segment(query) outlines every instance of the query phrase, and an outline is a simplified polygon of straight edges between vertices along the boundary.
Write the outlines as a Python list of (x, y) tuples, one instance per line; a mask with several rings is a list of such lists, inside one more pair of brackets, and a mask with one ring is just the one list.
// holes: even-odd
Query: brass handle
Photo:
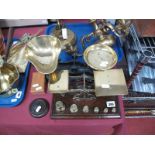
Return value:
[(116, 26), (115, 27), (110, 23), (106, 23), (106, 27), (112, 31), (115, 35), (119, 37), (123, 37), (127, 35), (128, 35), (129, 31), (129, 26), (131, 25), (131, 21), (129, 20), (125, 22), (125, 20), (116, 20)]
[(94, 37), (94, 33), (93, 32), (89, 34), (82, 37), (81, 41), (83, 49), (85, 49), (86, 45), (85, 45), (87, 41), (87, 43), (90, 42), (92, 36), (93, 37)]
[(58, 19), (57, 20), (57, 24), (56, 29), (58, 29), (58, 30), (63, 28), (62, 20)]
[(110, 23), (106, 23), (106, 28), (111, 30), (116, 36), (121, 37), (123, 36), (121, 35), (115, 30), (114, 26)]

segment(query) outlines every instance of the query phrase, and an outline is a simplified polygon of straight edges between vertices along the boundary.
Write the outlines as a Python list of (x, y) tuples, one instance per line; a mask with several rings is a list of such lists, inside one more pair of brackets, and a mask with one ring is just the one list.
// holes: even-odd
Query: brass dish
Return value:
[(96, 70), (105, 70), (113, 68), (116, 64), (118, 59), (116, 54), (114, 50), (110, 47), (106, 45), (99, 44), (95, 44), (90, 46), (84, 51), (84, 59), (87, 64), (87, 65)]
[(10, 64), (6, 63), (5, 64), (2, 58), (3, 57), (0, 57), (0, 93), (2, 93), (8, 91), (18, 79), (19, 77), (19, 73), (16, 67)]
[(44, 74), (49, 74), (55, 71), (57, 67), (59, 55), (61, 51), (61, 43), (59, 39), (53, 36), (43, 35), (32, 38), (27, 44), (26, 51), (26, 56), (27, 60), (31, 62), (35, 67), (37, 70), (38, 71)]
[(11, 47), (7, 61), (9, 63), (15, 66), (16, 66), (20, 73), (24, 73), (26, 69), (26, 67), (28, 63), (27, 59), (25, 57), (25, 49), (26, 47), (24, 43), (19, 42), (15, 44)]
[(26, 33), (19, 39), (21, 40), (12, 45), (9, 51), (8, 58), (7, 57), (7, 62), (15, 66), (16, 66), (20, 73), (24, 73), (26, 69), (28, 62), (28, 61), (25, 56), (26, 49), (26, 45), (31, 39), (39, 34), (42, 30), (41, 28), (37, 33), (33, 35), (33, 36), (27, 33)]

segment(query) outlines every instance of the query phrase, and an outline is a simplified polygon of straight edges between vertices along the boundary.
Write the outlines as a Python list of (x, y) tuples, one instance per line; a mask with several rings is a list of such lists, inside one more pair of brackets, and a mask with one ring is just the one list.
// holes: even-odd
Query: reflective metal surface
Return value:
[(62, 45), (62, 49), (71, 54), (75, 53), (76, 51), (76, 45), (75, 47), (76, 41), (76, 36), (74, 32), (67, 28), (66, 27), (62, 22), (61, 20), (57, 20), (57, 24), (55, 28), (52, 33), (52, 35), (56, 37), (60, 40)]
[(66, 107), (65, 109), (65, 105), (62, 101), (58, 101), (55, 103), (56, 109), (57, 112), (61, 112), (65, 111)]
[(110, 47), (105, 45), (99, 44), (94, 44), (96, 45), (92, 45), (87, 48), (84, 52), (84, 59), (87, 64), (87, 65), (96, 70), (105, 70), (113, 68), (116, 64), (117, 63), (117, 59), (118, 59), (116, 54), (114, 50)]
[(94, 107), (94, 113), (99, 113), (100, 111), (99, 107)]
[(51, 75), (48, 76), (50, 76), (48, 82), (48, 92), (50, 92), (54, 94), (55, 93), (64, 93), (68, 92), (69, 88), (69, 71), (67, 70), (63, 70), (61, 71), (56, 75), (55, 73), (54, 77), (51, 77)]
[[(129, 32), (129, 27), (131, 23), (131, 21), (129, 20), (124, 20), (122, 19), (116, 20), (116, 25), (114, 26), (109, 22), (105, 20), (100, 19), (100, 20), (91, 19), (90, 22), (93, 26), (94, 27), (94, 31), (82, 37), (81, 41), (82, 43), (83, 49), (85, 49), (86, 45), (86, 43), (90, 41), (92, 37), (99, 39), (97, 40), (99, 41), (95, 42), (95, 44), (89, 47), (84, 51), (84, 59), (87, 64), (94, 69), (99, 70), (103, 70), (110, 69), (116, 65), (118, 59), (114, 49), (111, 48), (113, 44), (114, 46), (115, 40), (115, 35), (119, 37), (125, 37)], [(113, 35), (111, 35), (111, 32), (113, 32)], [(96, 44), (97, 42), (97, 45), (94, 45)]]
[[(155, 79), (155, 38), (153, 37), (138, 38), (137, 32), (134, 26), (135, 25), (131, 25), (130, 30), (130, 35), (125, 45), (126, 46), (125, 50), (127, 55), (127, 59), (129, 74), (131, 75), (135, 67), (143, 55), (146, 55), (145, 51), (148, 50), (153, 53), (153, 55), (146, 65), (145, 64), (141, 71), (140, 71), (136, 77), (132, 82), (132, 91), (137, 92), (146, 93), (150, 93), (154, 94), (155, 92), (155, 84), (153, 83), (149, 83), (145, 84), (145, 83), (143, 80), (144, 78)], [(149, 98), (146, 96), (144, 96), (143, 101), (145, 98)], [(150, 99), (154, 97), (152, 96), (151, 96)], [(142, 98), (142, 95), (141, 97), (138, 98)]]
[(83, 113), (89, 113), (89, 107), (90, 106), (87, 105), (83, 106), (83, 110), (82, 108)]
[(26, 56), (27, 60), (31, 62), (35, 67), (37, 70), (38, 71), (44, 74), (48, 74), (53, 72), (56, 70), (58, 63), (58, 58), (61, 51), (61, 44), (60, 40), (53, 36), (43, 35), (35, 37), (27, 43), (26, 52)]
[(68, 29), (66, 29), (67, 33), (67, 39), (64, 39), (62, 35), (62, 29), (57, 29), (59, 30), (55, 29), (52, 33), (52, 35), (58, 38), (59, 38), (60, 42), (61, 40), (62, 47), (63, 49), (67, 49), (67, 47), (75, 44), (76, 42), (76, 36), (74, 32)]
[(115, 41), (115, 37), (112, 35), (103, 35), (105, 36), (96, 43), (99, 43), (103, 45), (111, 46), (114, 45)]
[(18, 71), (16, 67), (10, 64), (6, 63), (3, 62), (2, 58), (0, 58), (1, 63), (0, 66), (0, 93), (2, 93), (8, 91), (16, 81), (17, 79), (18, 81), (19, 75)]
[[(115, 37), (113, 36), (121, 37), (123, 38), (129, 34), (129, 29), (131, 22), (131, 20), (117, 19), (114, 27), (114, 25), (113, 25), (109, 22), (105, 20), (101, 19), (90, 19), (90, 23), (93, 25), (94, 29), (94, 31), (87, 35), (83, 36), (81, 40), (83, 48), (85, 49), (85, 46), (86, 42), (89, 42), (91, 38), (98, 38), (97, 44), (98, 43), (100, 43), (104, 45), (112, 46), (115, 42)], [(111, 31), (114, 34), (112, 35), (111, 36)]]
[(115, 24), (116, 24), (114, 29), (115, 29), (114, 33), (120, 37), (125, 36), (127, 36), (129, 33), (129, 28), (131, 24), (131, 20), (129, 19), (117, 19)]
[(55, 83), (60, 80), (61, 76), (62, 71), (61, 73), (61, 71), (57, 72), (56, 71), (50, 74), (49, 75), (49, 83), (51, 84)]
[(73, 113), (77, 113), (78, 111), (79, 110), (77, 105), (76, 104), (72, 104), (70, 107), (70, 112)]
[(9, 63), (16, 66), (20, 73), (24, 73), (26, 69), (26, 67), (28, 63), (27, 59), (25, 57), (25, 49), (26, 47), (24, 43), (21, 43), (19, 42), (15, 44), (11, 47), (7, 61)]

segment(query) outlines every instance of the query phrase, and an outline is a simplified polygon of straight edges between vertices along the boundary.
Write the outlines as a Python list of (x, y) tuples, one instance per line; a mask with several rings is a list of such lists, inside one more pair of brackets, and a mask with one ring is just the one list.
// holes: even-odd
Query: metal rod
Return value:
[(134, 115), (154, 115), (154, 112), (153, 114), (151, 110), (128, 110), (126, 111), (125, 112), (126, 117), (127, 116)]
[(14, 28), (12, 27), (10, 27), (8, 31), (7, 40), (6, 48), (5, 49), (5, 53), (4, 51), (5, 55), (4, 61), (5, 60), (6, 62), (9, 54), (9, 52), (10, 48), (12, 44), (12, 40), (14, 33)]
[[(151, 39), (155, 47), (155, 42), (153, 38), (151, 36)], [(153, 48), (155, 48), (154, 46)]]
[(132, 73), (129, 80), (128, 79), (127, 85), (129, 89), (130, 87), (132, 83), (132, 82), (141, 70), (143, 68), (144, 64), (145, 63), (141, 63), (141, 62), (137, 64)]
[(143, 52), (143, 50), (140, 42), (135, 29), (133, 24), (131, 27), (131, 29), (132, 35), (135, 42), (136, 43), (137, 41), (138, 45), (137, 45), (139, 49)]
[(127, 83), (128, 88), (130, 88), (131, 85), (133, 80), (135, 79), (138, 74), (142, 69), (145, 64), (152, 58), (153, 53), (151, 51), (145, 50), (147, 51), (144, 51), (142, 56), (141, 56), (140, 60), (135, 67)]

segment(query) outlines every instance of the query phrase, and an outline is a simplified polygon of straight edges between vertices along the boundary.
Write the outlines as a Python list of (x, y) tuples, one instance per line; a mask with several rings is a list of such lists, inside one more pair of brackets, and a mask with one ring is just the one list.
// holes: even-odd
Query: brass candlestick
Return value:
[(91, 19), (90, 22), (93, 26), (94, 27), (94, 31), (91, 33), (87, 35), (83, 36), (83, 38), (81, 40), (83, 48), (84, 49), (85, 49), (85, 45), (87, 41), (88, 43), (92, 37), (94, 37), (98, 38), (98, 41), (96, 43), (104, 45), (111, 46), (115, 43), (115, 37), (112, 35), (107, 34), (107, 28), (106, 30), (103, 26), (103, 23), (105, 26), (105, 20), (103, 20), (99, 21), (99, 24), (98, 21), (99, 20)]

